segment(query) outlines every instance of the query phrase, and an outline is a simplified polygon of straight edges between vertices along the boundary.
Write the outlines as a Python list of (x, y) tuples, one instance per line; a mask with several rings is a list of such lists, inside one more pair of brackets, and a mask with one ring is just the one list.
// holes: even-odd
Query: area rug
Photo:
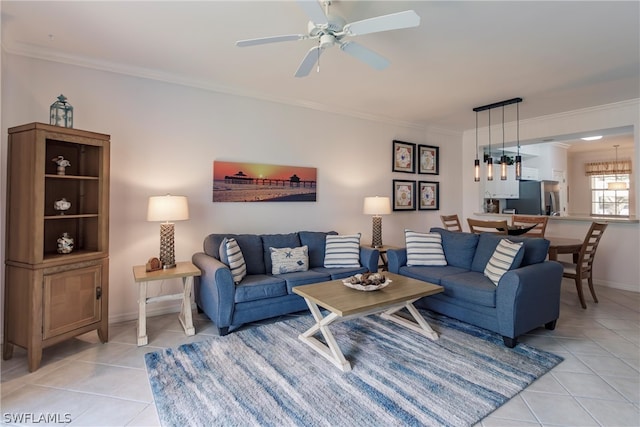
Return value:
[(190, 344), (145, 355), (148, 376), (161, 423), (166, 426), (418, 426), (471, 426), (482, 419), (563, 360), (559, 356), (521, 344), (512, 349), (506, 348), (497, 334), (442, 316), (423, 311), (425, 318), (440, 335), (439, 340), (433, 341), (375, 315), (331, 325), (331, 329), (352, 368), (351, 372), (343, 373), (296, 337), (313, 324), (313, 317), (305, 315)]

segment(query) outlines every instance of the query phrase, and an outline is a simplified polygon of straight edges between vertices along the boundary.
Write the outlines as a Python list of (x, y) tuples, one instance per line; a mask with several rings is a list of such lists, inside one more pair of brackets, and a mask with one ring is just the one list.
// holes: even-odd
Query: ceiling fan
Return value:
[(310, 18), (307, 34), (292, 34), (236, 41), (236, 46), (243, 47), (280, 42), (313, 39), (317, 40), (318, 44), (309, 50), (296, 71), (295, 77), (306, 77), (318, 61), (323, 50), (337, 44), (341, 50), (380, 71), (389, 65), (389, 61), (375, 52), (355, 42), (347, 39), (350, 37), (378, 32), (415, 27), (420, 24), (420, 16), (412, 10), (385, 15), (349, 23), (340, 17), (329, 13), (330, 0), (323, 0), (325, 11), (317, 0), (296, 0), (300, 6)]

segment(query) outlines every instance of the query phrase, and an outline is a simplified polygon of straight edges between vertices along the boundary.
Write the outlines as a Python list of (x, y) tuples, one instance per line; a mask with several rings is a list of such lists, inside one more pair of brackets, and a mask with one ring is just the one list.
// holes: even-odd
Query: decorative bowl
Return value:
[(348, 287), (354, 289), (362, 291), (374, 291), (379, 290), (389, 285), (392, 281), (389, 279), (385, 278), (385, 276), (379, 273), (367, 273), (363, 274), (356, 274), (356, 275), (342, 280), (343, 284)]

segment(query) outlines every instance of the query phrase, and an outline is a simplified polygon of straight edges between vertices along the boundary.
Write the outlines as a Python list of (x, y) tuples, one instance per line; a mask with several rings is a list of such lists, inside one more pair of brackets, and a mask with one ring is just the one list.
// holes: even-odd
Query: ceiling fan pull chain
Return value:
[[(321, 49), (319, 48), (317, 51), (318, 58), (317, 59), (317, 73), (321, 72), (320, 71), (320, 57)], [(321, 43), (320, 39), (318, 39), (318, 46), (320, 47)]]

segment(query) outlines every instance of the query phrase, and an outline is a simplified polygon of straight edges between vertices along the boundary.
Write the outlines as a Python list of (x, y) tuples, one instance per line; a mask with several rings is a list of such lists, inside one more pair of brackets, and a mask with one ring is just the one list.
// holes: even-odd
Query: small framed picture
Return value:
[(419, 181), (418, 185), (419, 187), (419, 210), (439, 210), (439, 182)]
[(404, 180), (393, 180), (393, 211), (399, 211), (416, 210), (416, 181)]
[(422, 145), (418, 145), (418, 172), (421, 174), (428, 174), (439, 175), (439, 147), (434, 146)]
[(396, 172), (415, 173), (416, 144), (394, 140), (393, 143), (392, 172)]

